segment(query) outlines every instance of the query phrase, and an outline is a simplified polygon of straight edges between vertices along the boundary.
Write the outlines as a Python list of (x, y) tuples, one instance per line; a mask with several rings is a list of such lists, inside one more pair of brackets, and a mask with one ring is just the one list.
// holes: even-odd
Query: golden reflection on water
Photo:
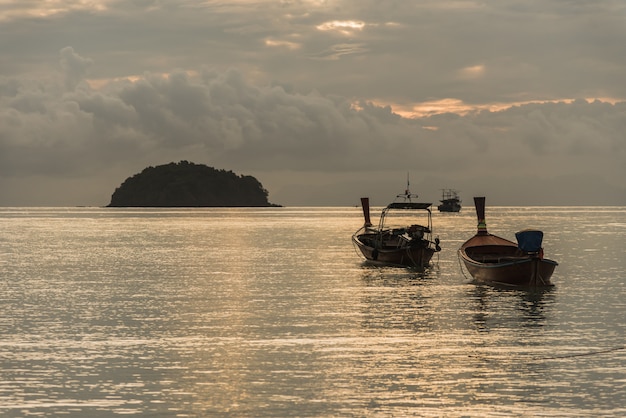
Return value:
[[(560, 263), (554, 276), (556, 287), (547, 291), (505, 290), (471, 284), (460, 270), (455, 250), (475, 227), (473, 214), (434, 215), (443, 249), (426, 271), (371, 266), (359, 259), (348, 238), (361, 224), (360, 208), (308, 208), (160, 210), (81, 209), (0, 210), (0, 309), (0, 412), (5, 416), (40, 415), (108, 416), (114, 414), (170, 416), (616, 416), (624, 412), (624, 322), (615, 318), (624, 313), (624, 258), (607, 241), (624, 240), (625, 211), (608, 211), (592, 225), (583, 211), (497, 209), (489, 229), (513, 230), (529, 221), (546, 231), (546, 246)], [(580, 237), (576, 225), (584, 219), (597, 237)], [(593, 251), (573, 254), (576, 239)]]

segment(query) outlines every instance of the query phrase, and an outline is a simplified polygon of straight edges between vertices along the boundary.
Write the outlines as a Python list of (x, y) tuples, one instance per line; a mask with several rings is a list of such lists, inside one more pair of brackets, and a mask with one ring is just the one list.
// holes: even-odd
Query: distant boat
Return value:
[(352, 241), (366, 259), (370, 261), (383, 264), (421, 268), (428, 266), (435, 252), (441, 251), (438, 237), (433, 240), (431, 203), (412, 202), (418, 195), (411, 194), (407, 187), (405, 193), (397, 196), (395, 201), (386, 206), (382, 211), (377, 228), (371, 225), (370, 218), (369, 200), (366, 196), (361, 200), (365, 222), (363, 226), (353, 234)]
[(460, 212), (461, 208), (462, 208), (460, 199), (457, 191), (452, 189), (442, 189), (442, 199), (440, 200), (441, 204), (437, 207), (440, 212)]
[(542, 246), (543, 232), (538, 230), (526, 230), (516, 233), (517, 244), (508, 240), (488, 233), (485, 221), (485, 197), (474, 197), (478, 222), (477, 234), (465, 242), (459, 249), (459, 256), (472, 277), (478, 282), (499, 285), (526, 286), (552, 286), (550, 279), (558, 263), (543, 257), (543, 250)]

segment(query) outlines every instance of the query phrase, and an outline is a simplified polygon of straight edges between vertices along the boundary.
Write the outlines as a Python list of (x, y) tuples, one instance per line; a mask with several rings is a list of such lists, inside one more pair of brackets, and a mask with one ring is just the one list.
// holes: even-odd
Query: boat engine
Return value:
[(425, 227), (420, 225), (411, 225), (408, 229), (408, 233), (411, 238), (419, 240), (423, 239), (424, 235), (425, 232), (429, 232), (428, 228)]

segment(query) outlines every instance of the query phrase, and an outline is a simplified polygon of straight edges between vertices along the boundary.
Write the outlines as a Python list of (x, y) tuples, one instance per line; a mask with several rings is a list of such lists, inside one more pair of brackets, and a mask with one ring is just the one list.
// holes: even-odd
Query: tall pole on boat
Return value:
[(477, 235), (488, 235), (487, 227), (485, 220), (485, 197), (474, 197), (475, 207), (478, 221), (477, 228)]
[(417, 197), (417, 195), (413, 196), (410, 191), (410, 185), (409, 176), (409, 172), (407, 172), (407, 185), (404, 194), (400, 194), (395, 197), (400, 198), (400, 197), (404, 198), (405, 203), (406, 202), (408, 198), (409, 203), (410, 202), (412, 197)]
[(368, 227), (372, 226), (370, 218), (369, 198), (367, 197), (362, 197), (361, 199), (361, 203), (365, 222), (364, 226)]
[(407, 172), (407, 186), (405, 192), (405, 193), (408, 197), (410, 194), (410, 185), (409, 176), (409, 172)]

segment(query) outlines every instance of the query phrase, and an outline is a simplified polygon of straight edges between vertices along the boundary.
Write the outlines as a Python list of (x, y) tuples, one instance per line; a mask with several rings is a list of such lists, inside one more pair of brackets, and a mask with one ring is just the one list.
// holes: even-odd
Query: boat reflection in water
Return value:
[(467, 294), (468, 298), (473, 301), (472, 308), (474, 325), (478, 331), (487, 332), (504, 328), (515, 330), (522, 328), (539, 328), (545, 326), (548, 316), (550, 307), (554, 305), (556, 295), (552, 287), (533, 289), (521, 289), (501, 288), (490, 286), (479, 285), (473, 287)]

